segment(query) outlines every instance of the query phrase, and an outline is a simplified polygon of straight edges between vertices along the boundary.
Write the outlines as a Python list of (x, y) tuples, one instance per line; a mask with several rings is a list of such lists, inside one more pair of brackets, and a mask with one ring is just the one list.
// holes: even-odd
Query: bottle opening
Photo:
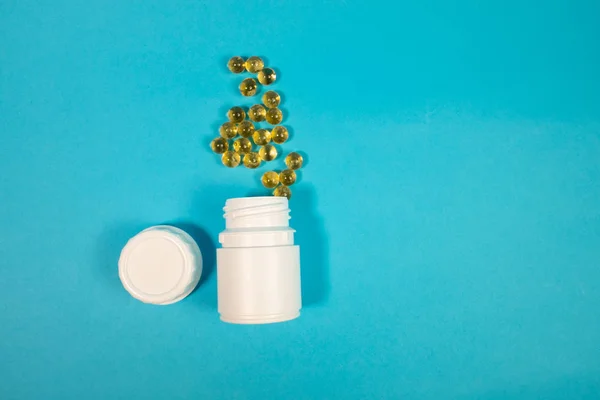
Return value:
[(229, 199), (223, 209), (227, 229), (253, 228), (276, 227), (289, 227), (290, 211), (287, 198), (281, 197), (267, 196), (269, 197), (250, 197)]

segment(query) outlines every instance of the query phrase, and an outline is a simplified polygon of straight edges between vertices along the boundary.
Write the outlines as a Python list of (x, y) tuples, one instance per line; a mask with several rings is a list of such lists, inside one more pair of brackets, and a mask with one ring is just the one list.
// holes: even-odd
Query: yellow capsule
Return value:
[(237, 138), (233, 143), (233, 148), (235, 152), (240, 154), (244, 154), (248, 153), (252, 151), (252, 144), (250, 140), (246, 138)]
[(274, 190), (273, 194), (274, 196), (283, 197), (287, 197), (289, 201), (291, 198), (292, 193), (290, 188), (286, 186), (279, 186)]
[(240, 83), (239, 87), (240, 93), (244, 96), (253, 96), (256, 94), (257, 88), (257, 82), (252, 78), (246, 78)]
[(259, 154), (262, 160), (267, 161), (271, 161), (277, 158), (277, 150), (275, 146), (268, 144), (263, 146), (259, 149)]
[(220, 128), (219, 133), (220, 131), (220, 136), (226, 139), (231, 139), (237, 136), (238, 130), (237, 126), (234, 123), (230, 122), (225, 122)]
[(282, 184), (286, 186), (289, 186), (295, 183), (296, 179), (296, 175), (295, 171), (288, 169), (286, 169), (279, 174), (279, 179)]
[(271, 132), (265, 129), (257, 129), (253, 134), (253, 139), (255, 144), (260, 145), (264, 145), (268, 144), (271, 140)]
[(285, 159), (285, 163), (288, 168), (292, 170), (296, 170), (302, 167), (303, 163), (303, 157), (299, 154), (295, 152), (292, 152), (287, 155)]
[(280, 96), (277, 92), (273, 91), (267, 91), (267, 92), (263, 94), (262, 99), (264, 105), (268, 108), (273, 108), (277, 107), (280, 103)]
[(226, 166), (231, 168), (236, 167), (240, 164), (241, 159), (240, 155), (233, 151), (226, 151), (222, 156), (222, 163)]
[(218, 154), (222, 154), (226, 151), (228, 150), (229, 144), (228, 146), (228, 142), (225, 138), (219, 137), (212, 140), (210, 145), (213, 152)]
[(228, 69), (232, 72), (237, 74), (243, 72), (245, 69), (245, 62), (243, 58), (239, 56), (233, 56), (228, 62)]
[(267, 188), (272, 189), (276, 187), (279, 183), (279, 176), (276, 172), (272, 171), (268, 171), (263, 174), (263, 175), (261, 179), (263, 186)]
[(251, 152), (244, 155), (243, 162), (244, 166), (245, 166), (250, 169), (254, 169), (260, 166), (261, 163), (261, 159), (258, 153), (254, 152)]
[(267, 111), (266, 110), (262, 105), (258, 104), (253, 106), (249, 109), (248, 113), (248, 117), (253, 121), (258, 122), (264, 121), (266, 116)]
[(272, 131), (272, 141), (278, 144), (282, 144), (288, 140), (289, 134), (287, 129), (283, 126), (279, 125), (280, 126), (275, 126)]
[(242, 122), (245, 118), (246, 115), (244, 109), (236, 106), (237, 107), (232, 107), (228, 112), (227, 114), (228, 118), (231, 122), (238, 123)]
[(242, 121), (242, 122), (238, 124), (238, 131), (239, 135), (245, 138), (251, 137), (255, 130), (255, 128), (252, 122), (248, 121)]
[(258, 73), (257, 77), (260, 83), (264, 85), (269, 85), (273, 84), (276, 80), (276, 74), (274, 70), (270, 68), (265, 68), (261, 70)]
[(245, 63), (245, 67), (248, 71), (252, 73), (256, 73), (263, 69), (264, 67), (264, 63), (262, 59), (261, 58), (256, 56), (252, 56), (247, 59)]
[(267, 111), (266, 110), (266, 114), (265, 118), (269, 124), (274, 125), (280, 124), (283, 118), (283, 115), (280, 109), (276, 108), (272, 108)]

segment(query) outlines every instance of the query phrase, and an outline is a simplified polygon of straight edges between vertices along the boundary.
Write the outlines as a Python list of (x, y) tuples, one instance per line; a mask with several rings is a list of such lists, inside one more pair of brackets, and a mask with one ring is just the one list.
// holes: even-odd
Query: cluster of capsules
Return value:
[[(211, 148), (214, 153), (221, 155), (222, 163), (227, 167), (233, 168), (243, 164), (246, 168), (255, 169), (259, 167), (263, 161), (269, 162), (277, 159), (279, 151), (274, 144), (280, 145), (288, 141), (289, 135), (286, 127), (279, 125), (283, 119), (283, 112), (278, 107), (282, 98), (277, 92), (270, 90), (262, 95), (262, 104), (256, 104), (247, 109), (237, 106), (231, 108), (227, 113), (228, 121), (221, 125), (219, 132), (220, 136), (212, 140)], [(263, 186), (273, 190), (273, 195), (291, 198), (291, 191), (290, 186), (296, 182), (296, 170), (302, 167), (303, 158), (298, 152), (291, 152), (284, 158), (286, 169), (279, 172), (269, 170), (263, 174), (261, 180)], [(274, 70), (270, 68), (265, 68), (263, 60), (259, 57), (253, 56), (246, 60), (236, 55), (229, 60), (228, 67), (231, 72), (238, 74), (246, 71), (256, 75), (259, 83), (266, 86), (273, 84), (277, 78)], [(239, 88), (241, 94), (246, 97), (256, 96), (258, 89), (258, 82), (253, 78), (246, 78), (240, 83)], [(271, 130), (259, 127), (257, 124), (264, 121), (273, 126)]]

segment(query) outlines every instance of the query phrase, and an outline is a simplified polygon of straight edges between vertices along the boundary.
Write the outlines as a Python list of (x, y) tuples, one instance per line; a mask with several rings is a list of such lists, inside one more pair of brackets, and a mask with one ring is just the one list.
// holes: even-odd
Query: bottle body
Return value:
[(299, 247), (293, 244), (294, 230), (289, 227), (289, 211), (287, 199), (274, 197), (251, 197), (228, 200), (224, 209), (227, 229), (220, 234), (219, 240), (223, 247), (217, 250), (218, 307), (221, 319), (225, 322), (243, 324), (258, 324), (280, 322), (299, 317), (301, 307), (300, 252)]

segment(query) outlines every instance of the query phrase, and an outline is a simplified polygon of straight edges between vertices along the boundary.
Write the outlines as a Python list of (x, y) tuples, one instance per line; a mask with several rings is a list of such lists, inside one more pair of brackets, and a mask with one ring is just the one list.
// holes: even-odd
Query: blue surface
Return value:
[[(46, 1), (4, 0), (0, 8), (0, 399), (15, 399), (600, 399), (600, 3), (591, 1), (416, 2), (226, 1)], [(230, 105), (250, 105), (235, 90), (239, 78), (225, 70), (226, 58), (236, 54), (265, 56), (281, 77), (274, 88), (283, 93), (286, 124), (293, 128), (293, 139), (285, 148), (306, 151), (309, 161), (294, 192), (292, 221), (302, 248), (305, 309), (301, 318), (286, 324), (241, 327), (220, 323), (216, 310), (215, 243), (223, 224), (221, 211), (225, 198), (260, 192), (257, 171), (224, 169), (207, 148)], [(209, 271), (198, 290), (179, 304), (165, 307), (148, 306), (131, 299), (119, 284), (116, 262), (123, 243), (140, 229), (159, 223), (175, 223), (188, 229), (201, 243)]]

